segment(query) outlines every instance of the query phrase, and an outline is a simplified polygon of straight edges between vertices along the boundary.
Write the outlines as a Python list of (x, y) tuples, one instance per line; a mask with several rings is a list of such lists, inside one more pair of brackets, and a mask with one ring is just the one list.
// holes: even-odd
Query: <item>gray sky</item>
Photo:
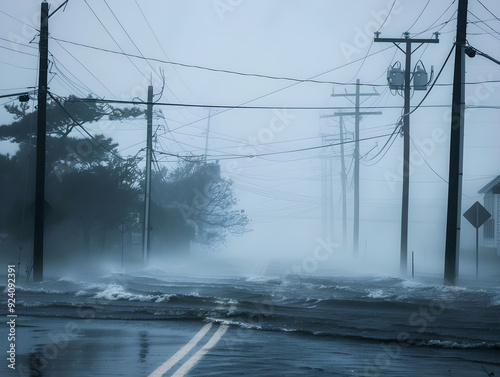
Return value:
[[(367, 98), (363, 106), (380, 106), (383, 115), (365, 117), (361, 123), (361, 138), (374, 138), (361, 142), (360, 151), (365, 157), (361, 165), (361, 245), (398, 260), (402, 157), (402, 139), (398, 137), (381, 160), (367, 161), (379, 152), (402, 112), (403, 98), (390, 92), (386, 85), (386, 68), (405, 57), (393, 44), (373, 43), (373, 32), (379, 30), (383, 37), (399, 37), (407, 30), (412, 37), (431, 38), (433, 32), (440, 31), (440, 43), (423, 46), (412, 55), (413, 67), (420, 58), (429, 73), (432, 64), (437, 74), (452, 47), (455, 34), (457, 4), (449, 0), (414, 1), (372, 0), (341, 1), (337, 0), (209, 0), (135, 1), (131, 0), (83, 1), (70, 0), (69, 5), (51, 18), (49, 47), (51, 63), (50, 91), (62, 97), (71, 94), (129, 100), (138, 97), (145, 100), (150, 78), (157, 94), (161, 90), (160, 69), (165, 73), (167, 87), (160, 101), (187, 104), (277, 106), (277, 110), (214, 109), (210, 127), (208, 158), (219, 159), (224, 177), (233, 179), (239, 203), (252, 220), (250, 234), (228, 241), (227, 251), (244, 250), (266, 256), (286, 254), (306, 255), (313, 250), (321, 231), (321, 187), (320, 150), (292, 151), (322, 145), (320, 133), (338, 134), (338, 120), (319, 119), (331, 110), (285, 110), (280, 108), (303, 106), (353, 106), (345, 99), (331, 96), (332, 84), (278, 80), (210, 71), (205, 69), (179, 66), (168, 62), (239, 72), (291, 78), (336, 82), (335, 93), (353, 92), (356, 77), (364, 84), (361, 91), (379, 92), (380, 96)], [(444, 68), (438, 83), (411, 118), (412, 154), (410, 197), (410, 228), (409, 249), (443, 255), (447, 183), (449, 143), (450, 113), (453, 54)], [(37, 49), (40, 1), (0, 3), (1, 95), (37, 85)], [(500, 129), (498, 123), (498, 109), (467, 109), (464, 170), (464, 210), (479, 198), (476, 191), (500, 173)], [(208, 109), (158, 106), (165, 118), (153, 121), (158, 128), (156, 150), (183, 155), (204, 154)], [(500, 2), (493, 0), (469, 0), (468, 41), (476, 48), (500, 59)], [(498, 106), (500, 101), (499, 66), (481, 57), (467, 60), (467, 82), (480, 84), (467, 85), (467, 105)], [(145, 120), (88, 125), (90, 132), (103, 133), (119, 142), (123, 155), (134, 155), (145, 145)], [(340, 165), (337, 147), (323, 152), (333, 154), (336, 203), (340, 203)], [(161, 60), (145, 60), (79, 46), (74, 43)], [(176, 157), (161, 157), (161, 164), (171, 169), (176, 163)], [(235, 155), (256, 155), (275, 152), (284, 153), (259, 157), (234, 159)], [(415, 92), (412, 98), (413, 107), (421, 101), (426, 92)], [(353, 146), (348, 144), (346, 164), (351, 167)], [(463, 237), (472, 236), (472, 227), (464, 221)], [(352, 218), (352, 188), (348, 195), (349, 223)], [(2, 108), (0, 115), (2, 124), (12, 121)], [(353, 119), (345, 118), (348, 132), (354, 131)], [(1, 142), (1, 151), (15, 151), (14, 147)], [(333, 240), (340, 241), (341, 229), (335, 228)], [(52, 11), (63, 1), (50, 1)]]

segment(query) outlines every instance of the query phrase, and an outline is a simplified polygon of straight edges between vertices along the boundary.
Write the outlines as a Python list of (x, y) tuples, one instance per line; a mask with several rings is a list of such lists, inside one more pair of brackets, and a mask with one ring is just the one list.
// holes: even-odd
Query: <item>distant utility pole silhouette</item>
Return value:
[(347, 238), (347, 202), (346, 197), (347, 193), (346, 184), (347, 179), (345, 162), (344, 143), (344, 127), (343, 118), (341, 115), (339, 118), (340, 148), (341, 152), (341, 174), (342, 196), (342, 203), (343, 235), (343, 239), (342, 244), (344, 249), (346, 248)]
[[(400, 272), (402, 276), (406, 276), (407, 272), (407, 267), (408, 225), (409, 191), (410, 146), (410, 101), (411, 61), (411, 54), (426, 43), (439, 43), (438, 33), (434, 33), (436, 38), (428, 39), (410, 38), (408, 32), (403, 33), (404, 38), (379, 38), (380, 32), (376, 32), (374, 42), (391, 42), (405, 54), (405, 60), (404, 83), (392, 83), (388, 74), (389, 86), (395, 89), (404, 89), (404, 97), (403, 134), (403, 142), (404, 146), (403, 157), (403, 181), (402, 204), (401, 231), (400, 266)], [(417, 90), (426, 90), (426, 85), (421, 84)], [(398, 44), (405, 44), (406, 50), (402, 49)], [(419, 44), (413, 51), (412, 44)], [(400, 70), (398, 73), (403, 74)]]
[(376, 92), (366, 93), (360, 93), (360, 80), (356, 79), (356, 92), (354, 93), (336, 94), (332, 92), (331, 97), (355, 97), (355, 112), (339, 112), (332, 115), (325, 115), (321, 117), (350, 116), (355, 116), (355, 132), (354, 139), (355, 143), (354, 158), (354, 217), (353, 240), (353, 252), (354, 256), (358, 256), (359, 246), (359, 185), (359, 164), (360, 160), (359, 145), (359, 124), (362, 115), (378, 115), (383, 114), (379, 111), (375, 112), (360, 112), (360, 96), (377, 96), (380, 94)]
[[(347, 193), (346, 184), (347, 178), (345, 164), (344, 141), (345, 143), (344, 132), (343, 117), (342, 113), (336, 113), (333, 115), (320, 116), (323, 118), (337, 116), (339, 117), (339, 133), (341, 166), (342, 208), (342, 246), (345, 250), (347, 246), (347, 204), (346, 197)], [(328, 208), (331, 208), (331, 215), (332, 217), (331, 226), (333, 229), (333, 184), (332, 177), (333, 166), (330, 158), (330, 167), (327, 166), (327, 162), (324, 158), (322, 161), (322, 194), (323, 200), (322, 204), (323, 224), (323, 236), (327, 237), (327, 220)], [(327, 145), (337, 141), (336, 140), (328, 139), (327, 136), (323, 136), (323, 145)], [(330, 173), (331, 190), (328, 190), (327, 169)], [(328, 204), (327, 195), (331, 191), (331, 202), (329, 207)]]
[[(333, 147), (322, 149), (321, 161), (322, 199), (321, 207), (322, 211), (322, 237), (325, 238), (329, 237), (332, 238), (334, 233), (334, 202), (333, 171)], [(323, 146), (329, 146), (335, 142), (333, 135), (327, 134), (322, 134), (322, 142)]]
[(151, 175), (152, 153), (152, 128), (153, 106), (153, 86), (149, 85), (148, 88), (148, 94), (146, 115), (147, 121), (147, 133), (146, 156), (146, 170), (145, 185), (144, 208), (143, 235), (143, 265), (146, 266), (150, 250), (150, 233), (151, 229), (150, 220), (150, 214), (151, 206), (150, 202), (151, 198)]

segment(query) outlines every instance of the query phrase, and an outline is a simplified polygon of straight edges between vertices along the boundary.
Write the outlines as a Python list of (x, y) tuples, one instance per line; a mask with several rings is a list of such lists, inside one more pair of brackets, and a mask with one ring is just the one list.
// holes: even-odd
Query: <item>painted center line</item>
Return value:
[(174, 377), (182, 377), (186, 375), (210, 349), (214, 347), (228, 329), (228, 325), (221, 325), (206, 344), (189, 359), (171, 376)]
[(178, 351), (169, 359), (148, 376), (151, 377), (161, 377), (178, 362), (193, 348), (197, 345), (197, 344), (205, 335), (210, 329), (213, 324), (209, 323), (202, 328), (189, 342)]

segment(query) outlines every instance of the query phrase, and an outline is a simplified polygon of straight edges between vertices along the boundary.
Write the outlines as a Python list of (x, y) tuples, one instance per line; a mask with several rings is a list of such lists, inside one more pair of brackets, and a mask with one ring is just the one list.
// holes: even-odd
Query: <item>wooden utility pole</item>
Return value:
[(456, 285), (458, 276), (458, 255), (460, 247), (461, 206), (463, 163), (464, 107), (465, 109), (465, 60), (464, 56), (466, 41), (466, 32), (468, 0), (459, 0), (458, 6), (457, 23), (457, 27), (455, 43), (455, 57), (451, 125), (448, 197), (444, 274), (444, 283), (447, 285)]
[(151, 206), (150, 202), (151, 196), (151, 174), (152, 152), (152, 128), (153, 106), (153, 86), (148, 86), (148, 94), (146, 115), (147, 119), (147, 134), (146, 157), (146, 170), (145, 185), (144, 210), (143, 233), (143, 265), (146, 267), (150, 250), (150, 233), (151, 229), (150, 220), (150, 212)]
[(46, 118), (47, 96), (48, 55), (48, 21), (49, 17), (48, 8), (48, 3), (44, 1), (41, 5), (40, 34), (39, 47), (39, 71), (38, 94), (37, 119), (36, 170), (35, 199), (34, 245), (33, 262), (33, 278), (36, 283), (43, 280), (44, 229), (45, 183), (46, 134)]
[[(430, 39), (410, 38), (408, 32), (404, 32), (404, 38), (379, 38), (380, 33), (376, 31), (374, 42), (391, 42), (405, 54), (405, 68), (404, 91), (404, 104), (403, 125), (402, 129), (403, 135), (403, 178), (402, 201), (401, 228), (400, 263), (400, 272), (403, 277), (407, 275), (408, 221), (409, 197), (410, 141), (410, 90), (411, 72), (411, 54), (426, 43), (439, 43), (438, 34), (435, 34), (435, 38)], [(403, 50), (398, 44), (405, 44), (405, 50)], [(412, 44), (419, 44), (413, 51)]]
[(212, 114), (212, 108), (209, 108), (208, 115), (207, 125), (206, 134), (205, 145), (204, 162), (206, 165), (208, 151), (209, 135), (210, 129), (210, 125)]
[(343, 118), (341, 115), (339, 118), (340, 146), (341, 154), (341, 178), (342, 196), (343, 232), (343, 240), (342, 244), (344, 249), (346, 248), (347, 238), (347, 202), (346, 197), (347, 193), (346, 184), (347, 179), (345, 163), (344, 142), (344, 129)]
[[(331, 152), (323, 150), (324, 153), (321, 160), (322, 182), (322, 237), (326, 239), (328, 237), (333, 238), (334, 232), (334, 202), (333, 171), (333, 162)], [(334, 142), (330, 135), (322, 135), (322, 141), (324, 146), (328, 146)]]
[(359, 246), (359, 211), (360, 207), (359, 202), (359, 189), (360, 185), (359, 180), (359, 164), (360, 160), (359, 145), (359, 130), (360, 120), (362, 115), (379, 115), (383, 113), (379, 112), (360, 112), (360, 96), (377, 96), (380, 94), (376, 92), (368, 93), (360, 93), (360, 80), (356, 79), (356, 93), (350, 93), (338, 94), (332, 93), (331, 97), (355, 97), (355, 112), (337, 112), (332, 115), (325, 115), (321, 117), (350, 116), (355, 116), (355, 133), (354, 137), (355, 141), (354, 159), (354, 217), (353, 240), (353, 252), (354, 256), (358, 256)]

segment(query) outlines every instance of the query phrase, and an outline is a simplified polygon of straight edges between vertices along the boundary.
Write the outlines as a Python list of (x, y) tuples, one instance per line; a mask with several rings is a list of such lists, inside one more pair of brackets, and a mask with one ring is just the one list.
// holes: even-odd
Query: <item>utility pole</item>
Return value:
[(343, 239), (342, 244), (344, 249), (346, 248), (347, 236), (347, 202), (346, 193), (347, 195), (346, 183), (347, 179), (345, 163), (344, 142), (344, 129), (343, 118), (341, 115), (339, 118), (340, 146), (341, 154), (341, 176), (342, 198), (342, 207), (343, 229)]
[(359, 144), (359, 134), (360, 120), (362, 115), (379, 115), (383, 113), (379, 112), (360, 112), (360, 97), (365, 96), (369, 97), (372, 96), (377, 96), (380, 94), (376, 92), (368, 93), (360, 93), (360, 80), (356, 79), (356, 90), (354, 94), (347, 93), (343, 94), (336, 94), (332, 93), (331, 97), (355, 97), (355, 112), (347, 112), (337, 113), (333, 114), (347, 115), (351, 115), (355, 116), (355, 133), (354, 137), (355, 141), (354, 154), (354, 217), (353, 240), (353, 253), (356, 258), (359, 250), (359, 213), (360, 209), (359, 192), (360, 185), (359, 178), (360, 161)]
[(448, 197), (445, 255), (444, 284), (449, 285), (456, 285), (458, 274), (458, 254), (460, 246), (461, 205), (463, 163), (464, 108), (465, 108), (465, 60), (464, 56), (466, 40), (466, 32), (468, 0), (459, 0), (458, 6), (456, 39), (455, 46), (455, 57), (451, 125), (450, 150), (449, 174)]
[(36, 161), (35, 208), (34, 239), (33, 270), (33, 278), (35, 282), (43, 281), (43, 264), (44, 242), (44, 226), (45, 184), (45, 168), (46, 146), (46, 117), (47, 95), (48, 55), (48, 20), (49, 16), (48, 9), (48, 3), (44, 1), (41, 5), (40, 36), (39, 47), (39, 71), (38, 94), (37, 128)]
[(204, 161), (206, 165), (206, 163), (208, 151), (209, 133), (210, 129), (210, 124), (212, 113), (212, 108), (209, 108), (209, 112), (208, 116), (206, 133), (205, 148)]
[[(328, 236), (333, 237), (334, 223), (334, 201), (333, 170), (333, 163), (331, 155), (328, 160), (325, 155), (322, 159), (322, 198), (323, 234), (324, 239)], [(340, 135), (339, 139), (334, 138), (333, 134), (323, 135), (323, 145), (327, 146), (340, 141), (341, 151), (341, 174), (342, 188), (343, 210), (343, 248), (346, 249), (346, 234), (347, 230), (346, 219), (346, 186), (345, 182), (346, 178), (345, 173), (344, 148), (344, 141), (342, 116), (339, 116), (340, 120)], [(325, 116), (321, 116), (321, 118), (331, 117), (336, 115), (327, 115)], [(330, 229), (330, 233), (327, 233), (327, 228)]]
[[(333, 163), (331, 151), (322, 150), (326, 153), (322, 155), (321, 167), (322, 171), (322, 238), (333, 237), (334, 229), (334, 203), (333, 172)], [(328, 146), (334, 142), (330, 136), (325, 134), (322, 138), (323, 145)]]
[(150, 212), (151, 206), (150, 202), (151, 196), (151, 174), (152, 152), (152, 129), (153, 107), (153, 86), (149, 85), (148, 88), (148, 94), (146, 115), (147, 119), (147, 134), (146, 157), (146, 166), (145, 189), (145, 197), (144, 204), (145, 202), (143, 228), (143, 265), (146, 266), (150, 249), (150, 233), (151, 229), (150, 222)]
[[(321, 187), (322, 193), (321, 197), (322, 199), (321, 203), (322, 215), (322, 236), (325, 240), (327, 236), (327, 184), (326, 177), (327, 163), (326, 158), (322, 156), (321, 161)], [(325, 145), (324, 138), (323, 140), (323, 145)]]
[[(350, 116), (355, 116), (355, 134), (354, 138), (355, 143), (354, 154), (354, 217), (353, 240), (353, 253), (356, 258), (359, 250), (359, 187), (360, 186), (359, 179), (359, 164), (360, 160), (359, 145), (359, 128), (360, 120), (362, 115), (379, 115), (383, 113), (379, 112), (360, 112), (360, 97), (365, 96), (377, 96), (380, 94), (376, 92), (368, 93), (360, 93), (360, 80), (356, 79), (356, 92), (354, 93), (336, 94), (332, 92), (331, 97), (355, 97), (355, 112), (337, 112), (332, 115), (325, 115), (321, 117)], [(344, 173), (345, 171), (345, 165), (344, 167)]]
[[(411, 54), (426, 43), (439, 43), (438, 34), (435, 34), (435, 38), (429, 39), (410, 38), (408, 32), (403, 33), (404, 38), (379, 38), (380, 32), (376, 32), (374, 42), (392, 42), (400, 50), (405, 54), (404, 100), (404, 106), (403, 125), (402, 129), (403, 135), (403, 180), (402, 203), (401, 228), (400, 265), (400, 272), (402, 276), (406, 276), (407, 272), (408, 222), (409, 196), (409, 180), (410, 158), (410, 99), (411, 63)], [(418, 45), (412, 52), (412, 44), (418, 44)], [(405, 44), (405, 51), (398, 44)]]

